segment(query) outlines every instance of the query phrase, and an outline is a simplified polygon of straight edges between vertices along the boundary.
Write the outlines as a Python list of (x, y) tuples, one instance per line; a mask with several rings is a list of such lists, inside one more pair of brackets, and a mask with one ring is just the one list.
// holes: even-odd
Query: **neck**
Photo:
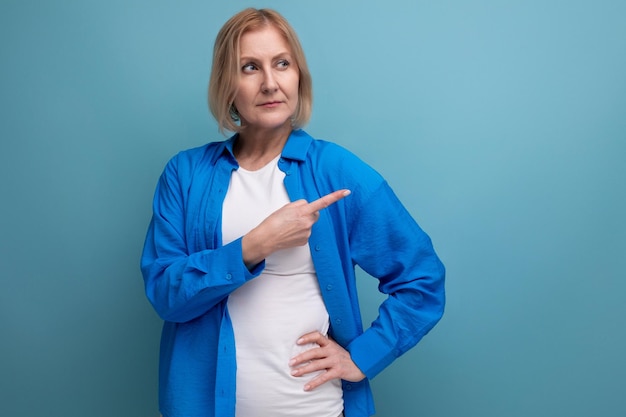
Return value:
[(279, 129), (270, 131), (253, 130), (243, 129), (238, 135), (233, 149), (235, 157), (240, 165), (245, 169), (254, 170), (263, 167), (279, 154), (280, 154), (292, 130), (291, 126), (287, 125)]

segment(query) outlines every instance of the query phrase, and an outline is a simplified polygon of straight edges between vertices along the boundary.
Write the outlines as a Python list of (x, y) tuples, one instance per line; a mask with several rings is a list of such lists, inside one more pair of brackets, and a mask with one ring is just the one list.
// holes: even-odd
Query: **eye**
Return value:
[(257, 68), (257, 66), (253, 63), (247, 63), (242, 66), (242, 71), (245, 72), (252, 72), (256, 70)]
[(286, 69), (288, 66), (289, 68), (290, 63), (289, 61), (285, 59), (282, 59), (278, 61), (277, 64), (276, 64), (279, 69)]

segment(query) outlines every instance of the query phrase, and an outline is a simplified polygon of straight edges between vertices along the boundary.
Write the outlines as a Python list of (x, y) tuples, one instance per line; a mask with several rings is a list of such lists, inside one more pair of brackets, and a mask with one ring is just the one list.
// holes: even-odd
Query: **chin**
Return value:
[(254, 122), (250, 123), (246, 123), (245, 125), (247, 129), (253, 129), (274, 130), (284, 128), (287, 126), (291, 127), (291, 117), (286, 118), (258, 120)]

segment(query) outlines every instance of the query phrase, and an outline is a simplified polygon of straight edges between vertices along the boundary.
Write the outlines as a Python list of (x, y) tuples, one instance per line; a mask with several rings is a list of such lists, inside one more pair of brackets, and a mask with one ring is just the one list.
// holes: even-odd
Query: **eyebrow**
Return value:
[[(284, 51), (272, 57), (272, 60), (283, 57), (288, 57), (292, 59), (293, 59), (292, 55), (288, 51)], [(258, 58), (253, 56), (242, 55), (244, 56), (240, 56), (240, 60), (243, 61), (247, 61), (251, 60), (253, 61), (258, 60)]]

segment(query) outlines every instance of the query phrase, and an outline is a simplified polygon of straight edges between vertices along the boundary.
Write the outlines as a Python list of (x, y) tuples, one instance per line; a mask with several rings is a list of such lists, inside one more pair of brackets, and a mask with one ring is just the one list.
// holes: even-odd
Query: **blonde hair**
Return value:
[(225, 130), (236, 132), (240, 131), (239, 116), (233, 104), (237, 91), (240, 72), (240, 39), (244, 33), (271, 26), (277, 29), (282, 35), (291, 49), (292, 56), (299, 70), (299, 76), (298, 105), (292, 119), (293, 128), (303, 127), (309, 120), (312, 109), (312, 81), (303, 50), (296, 33), (284, 17), (274, 10), (247, 8), (230, 18), (221, 29), (216, 37), (213, 54), (212, 72), (210, 77), (208, 97), (210, 110), (218, 123), (220, 132), (224, 134)]

